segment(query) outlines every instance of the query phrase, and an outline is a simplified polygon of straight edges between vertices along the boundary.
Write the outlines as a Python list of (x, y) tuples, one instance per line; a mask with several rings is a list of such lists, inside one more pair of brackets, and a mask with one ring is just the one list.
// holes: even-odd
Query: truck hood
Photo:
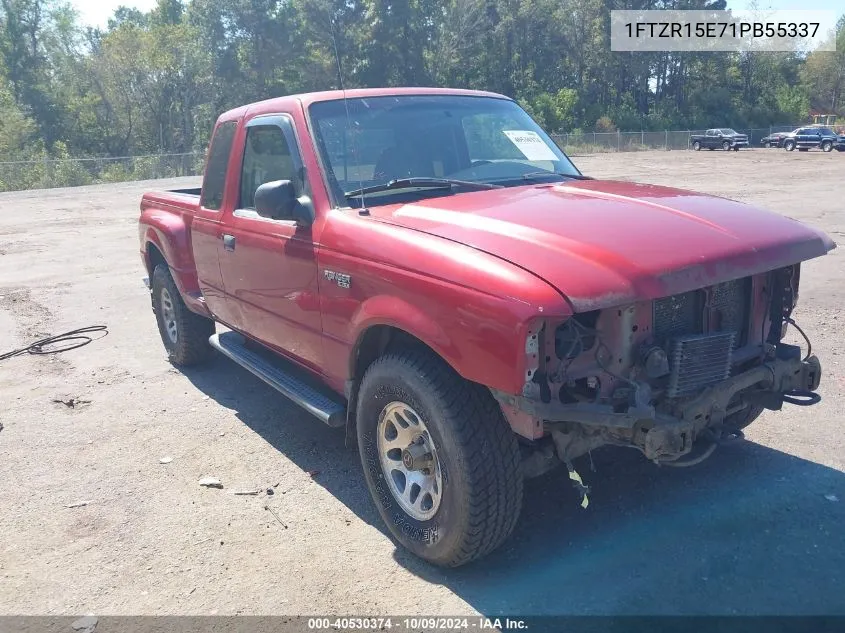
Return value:
[(429, 199), (408, 204), (371, 207), (374, 219), (459, 242), (517, 265), (547, 281), (568, 299), (576, 313), (662, 297), (766, 271), (820, 256), (836, 247), (827, 235), (795, 220), (738, 202), (672, 188), (616, 181), (581, 181), (486, 190)]

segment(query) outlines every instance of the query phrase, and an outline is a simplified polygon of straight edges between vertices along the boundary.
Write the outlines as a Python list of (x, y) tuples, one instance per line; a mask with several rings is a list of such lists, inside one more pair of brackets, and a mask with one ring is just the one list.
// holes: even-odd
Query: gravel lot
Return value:
[[(167, 364), (142, 282), (135, 222), (143, 190), (194, 184), (196, 178), (0, 194), (0, 352), (79, 326), (107, 323), (110, 335), (80, 349), (52, 357), (22, 356), (0, 365), (0, 614), (505, 614), (845, 614), (845, 443), (842, 432), (845, 359), (842, 307), (845, 295), (845, 247), (804, 266), (798, 317), (823, 363), (822, 404), (767, 413), (749, 429), (746, 440), (721, 449), (699, 468), (659, 469), (631, 451), (607, 450), (594, 455), (596, 473), (581, 467), (593, 489), (589, 511), (582, 511), (564, 472), (529, 482), (521, 522), (507, 546), (476, 565), (445, 573), (396, 549), (381, 527), (364, 487), (355, 449), (344, 447), (343, 432), (325, 427), (230, 361), (219, 358), (205, 368), (181, 372)], [(647, 152), (574, 157), (586, 174), (679, 186), (749, 202), (812, 223), (842, 244), (845, 233), (845, 155), (755, 150), (738, 152)], [(200, 488), (198, 479), (209, 474), (223, 481), (223, 490)], [(233, 490), (276, 488), (273, 496), (235, 496)]]

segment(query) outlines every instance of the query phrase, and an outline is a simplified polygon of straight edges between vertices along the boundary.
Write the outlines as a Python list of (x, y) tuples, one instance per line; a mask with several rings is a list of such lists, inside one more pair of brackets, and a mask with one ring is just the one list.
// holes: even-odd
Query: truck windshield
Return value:
[[(421, 179), (436, 179), (503, 186), (524, 185), (533, 180), (552, 182), (581, 177), (580, 173), (546, 133), (514, 102), (501, 98), (449, 95), (409, 95), (325, 101), (312, 104), (309, 109), (311, 125), (337, 206), (361, 206), (360, 191), (364, 190), (368, 206), (471, 191), (473, 187), (417, 186)], [(408, 188), (399, 186), (401, 182), (409, 182)]]

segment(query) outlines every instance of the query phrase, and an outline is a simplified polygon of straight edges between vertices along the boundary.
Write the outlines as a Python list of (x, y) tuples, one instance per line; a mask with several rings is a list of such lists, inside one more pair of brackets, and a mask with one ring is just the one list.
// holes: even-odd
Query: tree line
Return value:
[(789, 53), (611, 53), (609, 39), (610, 10), (652, 8), (726, 8), (725, 0), (163, 0), (149, 13), (121, 6), (102, 29), (83, 26), (70, 6), (58, 0), (0, 0), (0, 161), (72, 156), (117, 156), (198, 151), (205, 147), (212, 124), (218, 113), (244, 103), (280, 95), (339, 87), (338, 60), (346, 87), (419, 85), (462, 87), (490, 90), (516, 97), (548, 131), (557, 132), (707, 128), (714, 126), (757, 127), (805, 121), (810, 110), (845, 113), (845, 15), (840, 21), (837, 52)]

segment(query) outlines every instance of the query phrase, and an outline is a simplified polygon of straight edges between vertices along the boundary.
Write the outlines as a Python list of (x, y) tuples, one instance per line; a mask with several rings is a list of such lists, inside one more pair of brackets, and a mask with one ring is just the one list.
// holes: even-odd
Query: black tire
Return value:
[(729, 141), (723, 141), (722, 145), (722, 149), (725, 151), (727, 151), (731, 149), (731, 145)]
[[(416, 555), (438, 566), (457, 567), (484, 556), (500, 545), (511, 533), (518, 519), (522, 504), (523, 480), (518, 442), (494, 399), (484, 388), (463, 379), (438, 357), (426, 349), (388, 353), (376, 360), (366, 371), (359, 391), (357, 409), (357, 438), (367, 486), (382, 518), (396, 541)], [(390, 442), (391, 421), (398, 417), (386, 415), (397, 403), (406, 407), (398, 422), (418, 419), (433, 443), (442, 484), (438, 506), (431, 504), (429, 517), (415, 518), (400, 505), (392, 488), (409, 485), (405, 475), (396, 475), (403, 466), (395, 461), (397, 468), (387, 473), (381, 461), (379, 432)]]
[(693, 141), (692, 147), (694, 151), (700, 151), (701, 147), (701, 145), (699, 141), (695, 141), (694, 143)]
[[(208, 340), (215, 330), (214, 321), (190, 311), (185, 304), (167, 266), (160, 264), (155, 267), (152, 278), (152, 301), (160, 335), (170, 361), (175, 365), (186, 366), (197, 364), (208, 360), (212, 353)], [(169, 321), (175, 328), (175, 336), (171, 338), (165, 318), (165, 312), (170, 312), (173, 318)], [(166, 310), (167, 298), (171, 307)]]
[(832, 150), (833, 146), (832, 142), (828, 141), (826, 141), (821, 144), (821, 147), (822, 151), (826, 152), (830, 152)]
[(786, 140), (788, 141), (784, 141), (783, 146), (786, 151), (793, 151), (795, 148), (795, 142), (791, 140)]
[(764, 410), (763, 406), (749, 405), (747, 407), (730, 415), (724, 420), (723, 425), (730, 429), (743, 430), (758, 418)]

